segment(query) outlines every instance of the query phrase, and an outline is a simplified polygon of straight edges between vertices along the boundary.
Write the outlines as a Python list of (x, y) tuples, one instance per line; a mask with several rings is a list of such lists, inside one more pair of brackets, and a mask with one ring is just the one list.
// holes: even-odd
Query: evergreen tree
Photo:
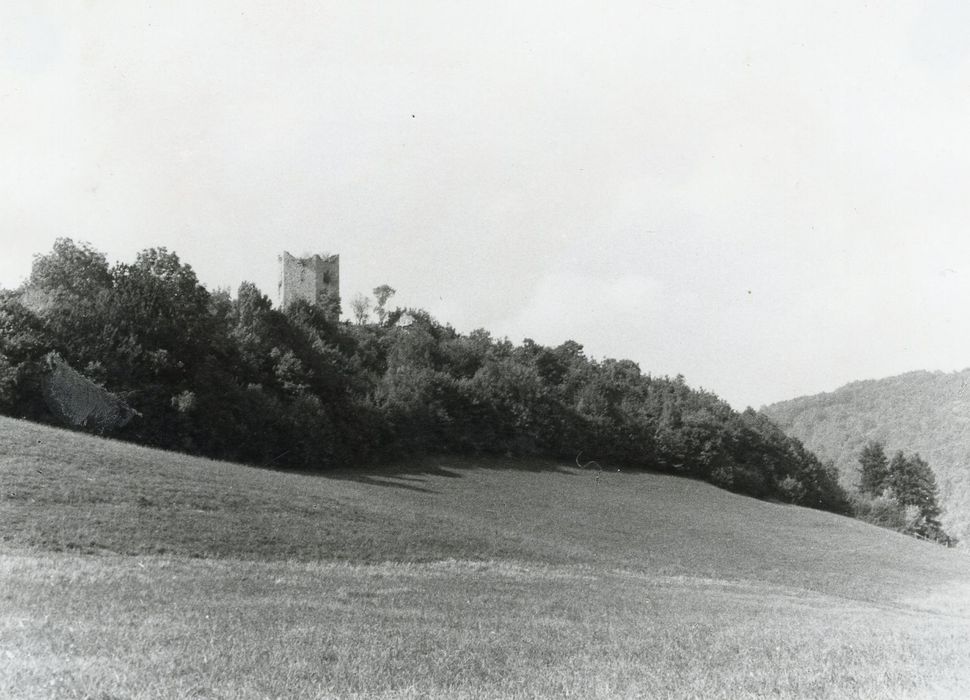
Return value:
[(880, 495), (887, 485), (889, 475), (888, 462), (882, 442), (870, 441), (865, 446), (859, 456), (860, 470), (860, 481), (859, 488), (860, 492), (875, 495)]
[(940, 514), (940, 509), (937, 503), (937, 486), (934, 475), (927, 462), (917, 454), (907, 457), (900, 451), (894, 455), (889, 467), (888, 483), (899, 503), (904, 506), (917, 506), (922, 515), (928, 518), (936, 519)]
[(917, 454), (907, 457), (900, 451), (895, 454), (889, 465), (888, 485), (896, 502), (907, 511), (907, 521), (904, 532), (918, 535), (951, 546), (956, 542), (943, 531), (939, 518), (941, 511), (937, 501), (938, 491), (935, 477), (927, 462)]

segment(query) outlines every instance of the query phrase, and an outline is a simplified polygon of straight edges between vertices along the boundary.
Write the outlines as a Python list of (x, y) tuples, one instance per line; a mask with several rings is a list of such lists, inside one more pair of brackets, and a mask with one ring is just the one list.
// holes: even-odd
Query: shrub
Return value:
[(853, 510), (855, 517), (871, 524), (902, 532), (907, 524), (906, 510), (890, 495), (885, 493), (874, 497), (870, 497), (860, 494), (853, 496)]

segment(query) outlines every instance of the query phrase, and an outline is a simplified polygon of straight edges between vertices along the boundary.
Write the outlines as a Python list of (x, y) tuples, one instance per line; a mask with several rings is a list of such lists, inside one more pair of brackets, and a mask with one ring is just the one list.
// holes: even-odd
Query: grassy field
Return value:
[(643, 473), (582, 471), (545, 461), (429, 458), (372, 473), (288, 474), (164, 453), (0, 418), (0, 696), (53, 698), (270, 697), (966, 697), (970, 683), (970, 556), (828, 514), (740, 497), (699, 482)]

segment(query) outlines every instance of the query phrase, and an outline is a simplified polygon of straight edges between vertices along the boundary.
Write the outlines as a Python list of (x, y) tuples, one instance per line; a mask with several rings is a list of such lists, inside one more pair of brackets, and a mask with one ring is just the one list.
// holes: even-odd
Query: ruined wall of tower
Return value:
[(284, 251), (279, 258), (280, 271), (279, 276), (278, 303), (281, 310), (297, 299), (303, 299), (315, 305), (323, 305), (328, 295), (333, 294), (339, 297), (339, 255), (322, 256), (316, 255), (304, 258), (298, 258)]

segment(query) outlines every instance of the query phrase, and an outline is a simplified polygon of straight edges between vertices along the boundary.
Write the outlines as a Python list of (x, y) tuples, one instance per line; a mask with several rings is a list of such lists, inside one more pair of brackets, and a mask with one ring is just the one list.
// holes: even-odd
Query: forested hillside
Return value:
[(884, 442), (888, 454), (897, 451), (918, 452), (934, 471), (940, 490), (940, 501), (945, 511), (941, 519), (945, 529), (966, 544), (970, 537), (970, 369), (950, 373), (918, 371), (884, 379), (851, 383), (833, 392), (799, 398), (769, 406), (762, 411), (790, 435), (799, 439), (823, 460), (832, 460), (838, 468), (843, 484), (853, 489), (858, 482), (858, 455), (869, 440)]
[(519, 346), (479, 330), (464, 335), (417, 310), (388, 310), (389, 288), (376, 289), (378, 322), (370, 323), (361, 311), (356, 324), (333, 322), (334, 312), (297, 301), (281, 311), (251, 283), (243, 283), (236, 294), (205, 289), (189, 266), (165, 249), (147, 249), (132, 263), (109, 264), (99, 251), (61, 238), (50, 253), (35, 259), (31, 276), (21, 288), (0, 292), (0, 413), (37, 420), (52, 420), (51, 407), (41, 399), (55, 353), (85, 377), (125, 401), (138, 415), (116, 431), (114, 436), (139, 443), (248, 463), (313, 470), (344, 468), (416, 453), (526, 454), (595, 461), (693, 476), (735, 491), (846, 513), (850, 506), (833, 470), (755, 411), (737, 412), (712, 393), (690, 389), (682, 378), (653, 377), (628, 360), (591, 360), (576, 341), (548, 348), (526, 339)]

